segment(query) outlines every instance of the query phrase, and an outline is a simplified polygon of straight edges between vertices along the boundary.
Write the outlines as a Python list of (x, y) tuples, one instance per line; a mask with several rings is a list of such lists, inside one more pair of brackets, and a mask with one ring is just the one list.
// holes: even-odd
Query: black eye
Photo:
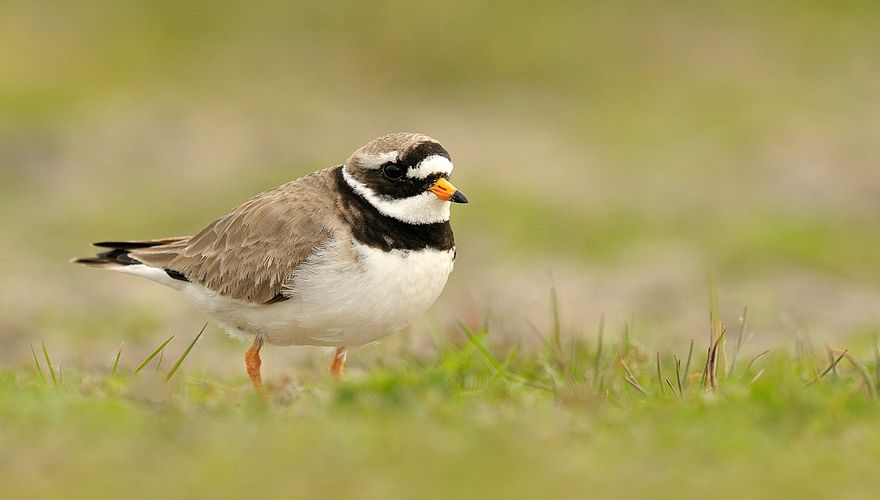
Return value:
[(384, 165), (382, 169), (384, 174), (386, 178), (393, 180), (397, 180), (403, 177), (405, 173), (405, 168), (395, 163), (389, 163)]

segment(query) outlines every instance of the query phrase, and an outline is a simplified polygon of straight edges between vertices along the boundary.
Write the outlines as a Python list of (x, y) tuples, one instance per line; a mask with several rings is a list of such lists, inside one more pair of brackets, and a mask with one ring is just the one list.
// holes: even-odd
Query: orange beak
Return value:
[(445, 178), (440, 177), (428, 191), (432, 192), (434, 194), (441, 200), (464, 204), (468, 203), (468, 198)]

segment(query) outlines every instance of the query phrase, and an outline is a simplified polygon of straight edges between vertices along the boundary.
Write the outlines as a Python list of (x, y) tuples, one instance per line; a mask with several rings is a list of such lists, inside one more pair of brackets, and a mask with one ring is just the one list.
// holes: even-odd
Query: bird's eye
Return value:
[(384, 165), (382, 170), (386, 178), (393, 180), (397, 180), (403, 177), (405, 173), (405, 169), (401, 166), (395, 163), (389, 163)]

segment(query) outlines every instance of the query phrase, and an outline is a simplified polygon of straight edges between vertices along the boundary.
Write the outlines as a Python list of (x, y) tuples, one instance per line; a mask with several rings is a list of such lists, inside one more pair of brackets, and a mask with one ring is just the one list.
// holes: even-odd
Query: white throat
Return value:
[(397, 199), (375, 193), (372, 189), (357, 180), (348, 173), (347, 169), (343, 166), (343, 177), (347, 184), (359, 195), (384, 215), (411, 224), (426, 224), (444, 222), (448, 221), (450, 216), (450, 202), (441, 200), (431, 192), (426, 192), (406, 198)]

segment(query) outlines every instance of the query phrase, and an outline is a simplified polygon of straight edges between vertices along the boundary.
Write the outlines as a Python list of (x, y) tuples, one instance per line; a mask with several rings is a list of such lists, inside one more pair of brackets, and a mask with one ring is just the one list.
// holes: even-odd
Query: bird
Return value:
[(279, 346), (322, 346), (336, 348), (330, 370), (337, 379), (342, 377), (348, 351), (372, 343), (400, 330), (429, 309), (441, 293), (454, 266), (456, 247), (450, 221), (451, 203), (468, 204), (468, 197), (448, 180), (454, 168), (450, 153), (436, 140), (422, 133), (391, 133), (372, 140), (355, 151), (343, 164), (323, 169), (254, 196), (211, 223), (195, 235), (146, 240), (97, 242), (92, 245), (103, 250), (91, 257), (72, 259), (74, 263), (143, 277), (179, 291), (233, 337), (253, 341), (245, 354), (245, 369), (255, 390), (265, 398), (260, 352), (264, 344)]

